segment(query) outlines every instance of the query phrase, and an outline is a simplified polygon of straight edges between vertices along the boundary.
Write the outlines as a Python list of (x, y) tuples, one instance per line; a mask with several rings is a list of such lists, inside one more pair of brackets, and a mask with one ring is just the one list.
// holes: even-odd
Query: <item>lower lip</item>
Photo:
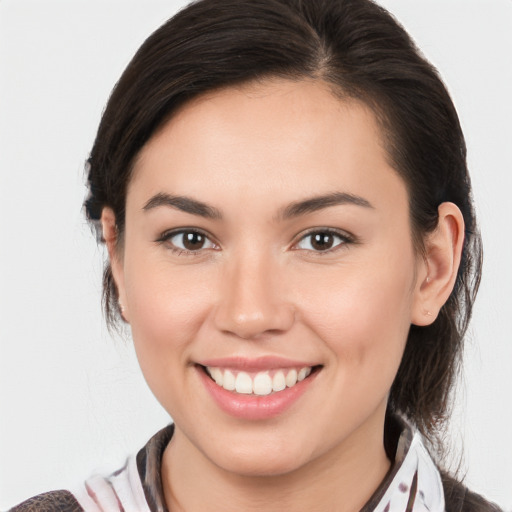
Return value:
[(291, 407), (302, 395), (312, 383), (318, 373), (319, 372), (315, 372), (302, 381), (291, 387), (278, 392), (263, 396), (244, 394), (239, 394), (232, 391), (228, 391), (216, 384), (206, 373), (202, 367), (198, 367), (197, 370), (207, 390), (221, 409), (225, 412), (235, 417), (251, 420), (260, 420), (272, 418), (281, 414)]

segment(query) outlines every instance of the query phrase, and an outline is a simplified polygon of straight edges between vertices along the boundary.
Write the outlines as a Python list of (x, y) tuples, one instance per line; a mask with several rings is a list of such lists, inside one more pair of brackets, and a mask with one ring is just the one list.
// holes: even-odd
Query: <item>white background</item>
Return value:
[[(111, 340), (104, 326), (100, 308), (101, 271), (104, 254), (97, 246), (80, 208), (85, 194), (83, 168), (104, 104), (113, 85), (143, 39), (176, 11), (184, 1), (138, 1), (0, 0), (0, 510), (36, 493), (72, 485), (99, 468), (115, 469), (169, 419), (149, 392), (139, 372), (129, 340)], [(512, 0), (382, 0), (413, 35), (428, 58), (439, 68), (452, 93), (466, 133), (478, 211), (485, 244), (484, 276), (468, 344), (465, 373), (451, 430), (454, 445), (453, 460), (467, 476), (467, 484), (512, 511), (512, 350), (510, 321), (512, 317), (512, 215), (511, 211), (512, 169)]]

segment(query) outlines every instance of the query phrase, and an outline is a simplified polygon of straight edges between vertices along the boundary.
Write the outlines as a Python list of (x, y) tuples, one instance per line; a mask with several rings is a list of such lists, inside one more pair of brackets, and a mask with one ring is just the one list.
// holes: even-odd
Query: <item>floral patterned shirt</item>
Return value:
[[(13, 508), (12, 512), (173, 512), (167, 509), (163, 494), (160, 470), (163, 453), (174, 432), (172, 424), (157, 433), (136, 455), (129, 457), (122, 468), (110, 475), (94, 475), (75, 489), (49, 492), (32, 498)], [(440, 473), (423, 444), (420, 434), (401, 418), (393, 417), (388, 424), (386, 435), (386, 450), (394, 461), (387, 476), (360, 512), (445, 512), (445, 497)]]

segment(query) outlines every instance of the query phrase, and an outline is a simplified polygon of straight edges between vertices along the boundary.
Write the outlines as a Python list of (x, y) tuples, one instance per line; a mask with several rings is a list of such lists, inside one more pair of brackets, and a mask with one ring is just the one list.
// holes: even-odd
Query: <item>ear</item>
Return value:
[(124, 282), (124, 269), (118, 239), (119, 235), (114, 212), (111, 208), (105, 207), (102, 211), (101, 221), (103, 238), (106, 244), (108, 252), (112, 274), (117, 288), (118, 294), (119, 307), (121, 311), (121, 315), (124, 320), (129, 322), (127, 303)]
[(442, 307), (448, 299), (454, 287), (460, 263), (464, 239), (464, 219), (458, 207), (454, 203), (446, 202), (440, 205), (438, 209), (438, 226), (427, 238), (425, 242), (425, 254), (423, 262), (419, 267), (412, 313), (412, 323), (419, 326), (425, 326), (433, 323)]

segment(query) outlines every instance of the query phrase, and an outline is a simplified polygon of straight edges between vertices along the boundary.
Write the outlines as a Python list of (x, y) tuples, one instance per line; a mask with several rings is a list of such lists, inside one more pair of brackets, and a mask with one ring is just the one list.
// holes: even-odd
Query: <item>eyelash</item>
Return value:
[[(204, 249), (216, 249), (217, 245), (208, 234), (200, 230), (193, 228), (183, 229), (165, 232), (155, 241), (158, 243), (167, 244), (170, 250), (177, 255), (194, 256), (200, 255)], [(355, 237), (346, 233), (330, 228), (314, 228), (307, 232), (301, 234), (297, 241), (292, 246), (292, 250), (302, 250), (296, 247), (306, 239), (315, 235), (328, 235), (336, 238), (341, 241), (332, 247), (325, 250), (303, 249), (320, 256), (332, 253), (341, 249), (345, 248), (346, 245), (356, 243)], [(204, 239), (215, 247), (202, 247), (196, 250), (190, 250), (178, 247), (170, 241), (173, 237), (186, 234), (197, 235), (204, 237)]]
[[(202, 236), (207, 241), (216, 246), (218, 245), (214, 242), (213, 242), (210, 236), (206, 233), (201, 230), (193, 228), (182, 228), (182, 229), (165, 232), (155, 241), (158, 243), (167, 244), (169, 248), (174, 254), (178, 255), (193, 256), (199, 256), (204, 248), (201, 248), (197, 250), (189, 250), (185, 248), (181, 248), (176, 246), (171, 240), (173, 238), (180, 235), (189, 234)], [(209, 247), (208, 249), (213, 249), (213, 247)]]
[(330, 228), (314, 228), (298, 236), (298, 241), (293, 244), (292, 248), (295, 250), (302, 250), (299, 248), (295, 249), (301, 242), (314, 235), (328, 235), (338, 239), (340, 242), (328, 249), (324, 250), (303, 249), (312, 253), (316, 256), (323, 256), (341, 250), (345, 249), (347, 245), (356, 243), (355, 237), (345, 232)]

